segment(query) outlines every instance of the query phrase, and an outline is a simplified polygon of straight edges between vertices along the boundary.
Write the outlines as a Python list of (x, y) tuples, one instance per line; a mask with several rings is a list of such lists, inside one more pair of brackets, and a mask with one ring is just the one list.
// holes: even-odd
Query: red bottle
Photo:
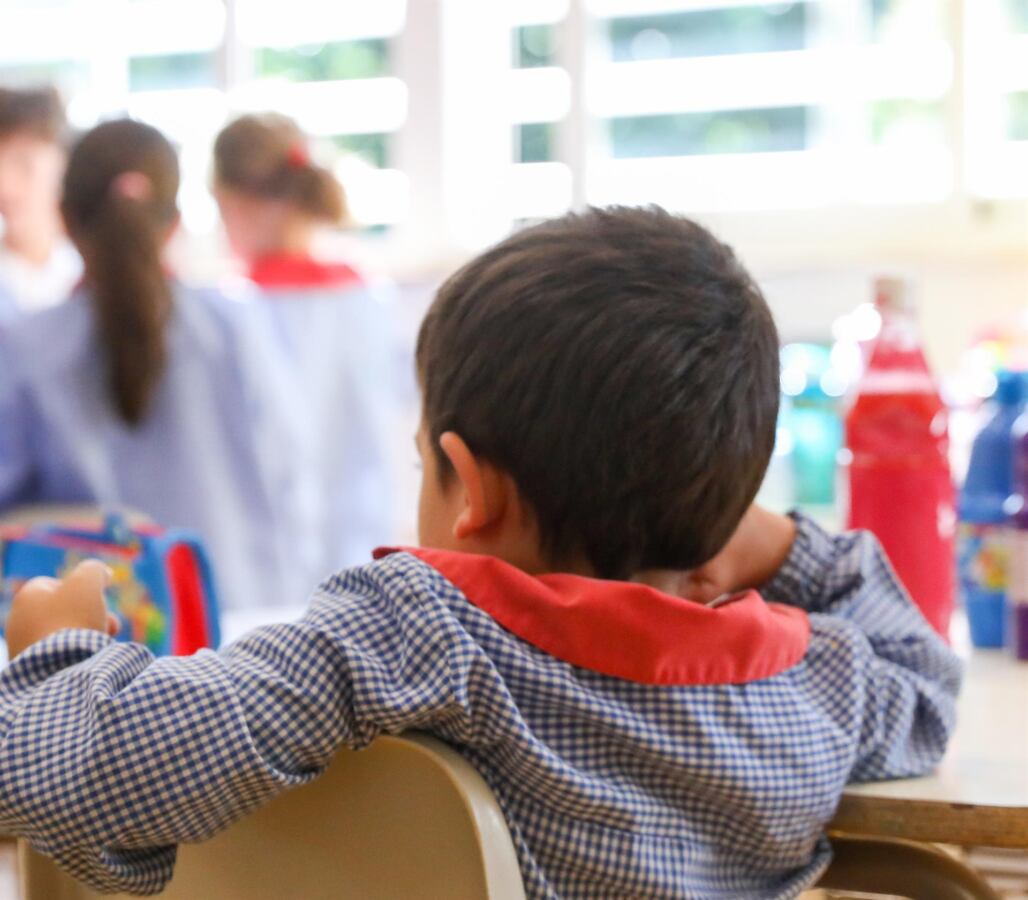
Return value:
[(876, 306), (882, 317), (882, 327), (846, 418), (844, 464), (849, 496), (847, 527), (871, 530), (880, 540), (899, 577), (933, 628), (947, 637), (954, 596), (955, 495), (948, 458), (948, 415), (922, 351), (906, 286), (896, 279), (880, 279), (876, 284)]

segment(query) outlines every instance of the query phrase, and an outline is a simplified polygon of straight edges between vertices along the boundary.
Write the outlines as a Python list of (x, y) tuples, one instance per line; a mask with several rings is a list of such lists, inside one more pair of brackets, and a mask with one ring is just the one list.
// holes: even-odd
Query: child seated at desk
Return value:
[(923, 774), (940, 758), (953, 723), (960, 664), (911, 603), (871, 535), (830, 536), (803, 516), (781, 517), (751, 506), (773, 446), (778, 400), (778, 339), (765, 299), (729, 249), (696, 224), (655, 209), (613, 209), (574, 214), (521, 231), (469, 263), (442, 287), (420, 331), (417, 360), (423, 399), (420, 549), (382, 551), (376, 561), (329, 577), (300, 622), (264, 627), (220, 651), (163, 659), (106, 637), (101, 570), (86, 563), (64, 583), (31, 582), (16, 599), (7, 631), (13, 661), (0, 676), (0, 829), (26, 837), (72, 873), (103, 890), (158, 891), (172, 874), (176, 842), (202, 840), (278, 793), (318, 776), (341, 745), (360, 749), (381, 734), (425, 729), (451, 744), (481, 772), (505, 811), (529, 897), (793, 897), (816, 881), (831, 855), (824, 831), (847, 781)]

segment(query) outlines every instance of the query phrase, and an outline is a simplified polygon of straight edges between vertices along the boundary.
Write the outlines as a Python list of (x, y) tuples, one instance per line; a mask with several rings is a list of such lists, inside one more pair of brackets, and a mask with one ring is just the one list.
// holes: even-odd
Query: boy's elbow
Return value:
[(917, 689), (917, 703), (915, 717), (915, 727), (921, 751), (919, 755), (924, 761), (925, 772), (934, 768), (944, 755), (957, 723), (957, 703), (963, 680), (963, 663), (952, 650), (939, 638), (938, 663), (931, 675), (925, 676), (929, 683)]
[(895, 727), (874, 747), (866, 749), (852, 775), (853, 781), (869, 781), (924, 776), (932, 772), (945, 755), (956, 725), (956, 695), (942, 690), (918, 697), (911, 715), (901, 716)]
[(956, 692), (949, 693), (943, 691), (929, 702), (924, 704), (926, 708), (919, 714), (913, 744), (912, 760), (915, 771), (911, 771), (911, 775), (923, 775), (933, 770), (943, 758), (948, 747), (956, 726)]

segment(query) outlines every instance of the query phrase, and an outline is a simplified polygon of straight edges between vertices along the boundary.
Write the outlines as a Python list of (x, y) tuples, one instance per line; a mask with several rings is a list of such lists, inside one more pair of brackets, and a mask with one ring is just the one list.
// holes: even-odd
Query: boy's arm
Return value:
[(714, 558), (691, 570), (663, 575), (674, 575), (673, 579), (658, 580), (645, 577), (638, 578), (659, 588), (697, 602), (708, 603), (723, 595), (757, 588), (773, 577), (790, 555), (798, 528), (792, 518), (773, 513), (753, 503), (744, 515), (728, 542)]
[(796, 536), (787, 558), (773, 577), (760, 588), (765, 599), (801, 607), (811, 613), (814, 636), (825, 656), (853, 653), (854, 683), (825, 685), (837, 697), (845, 696), (848, 709), (838, 714), (845, 718), (853, 708), (859, 737), (852, 779), (869, 780), (917, 775), (930, 770), (943, 753), (955, 721), (955, 702), (961, 679), (960, 661), (922, 616), (899, 581), (877, 540), (869, 532), (852, 532), (833, 537), (803, 515), (795, 514)]
[(287, 788), (311, 780), (326, 767), (339, 746), (363, 747), (382, 731), (397, 732), (433, 722), (460, 730), (470, 721), (467, 668), (477, 664), (475, 649), (453, 622), (402, 577), (401, 566), (422, 564), (395, 558), (328, 581), (300, 623), (263, 627), (218, 653), (204, 650), (189, 658), (154, 658), (143, 646), (117, 643), (95, 630), (62, 630), (28, 647), (0, 675), (0, 832), (25, 837), (75, 875), (101, 890), (155, 893), (172, 874), (176, 842), (203, 840)]

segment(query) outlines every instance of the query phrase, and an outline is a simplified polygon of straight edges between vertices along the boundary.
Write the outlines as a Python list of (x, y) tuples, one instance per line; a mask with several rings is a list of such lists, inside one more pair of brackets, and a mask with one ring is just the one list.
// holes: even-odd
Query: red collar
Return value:
[[(771, 677), (798, 663), (806, 653), (810, 630), (807, 614), (798, 608), (766, 603), (753, 590), (715, 608), (668, 595), (641, 584), (603, 580), (563, 574), (532, 576), (494, 557), (438, 550), (403, 548), (436, 569), (462, 592), (467, 600), (512, 633), (550, 655), (577, 666), (621, 679), (655, 685), (739, 684)], [(383, 548), (375, 553), (376, 559), (397, 551)]]
[(270, 289), (286, 289), (324, 287), (336, 288), (360, 285), (364, 279), (351, 267), (344, 263), (328, 263), (304, 254), (272, 254), (255, 260), (250, 267), (249, 277), (260, 287)]

